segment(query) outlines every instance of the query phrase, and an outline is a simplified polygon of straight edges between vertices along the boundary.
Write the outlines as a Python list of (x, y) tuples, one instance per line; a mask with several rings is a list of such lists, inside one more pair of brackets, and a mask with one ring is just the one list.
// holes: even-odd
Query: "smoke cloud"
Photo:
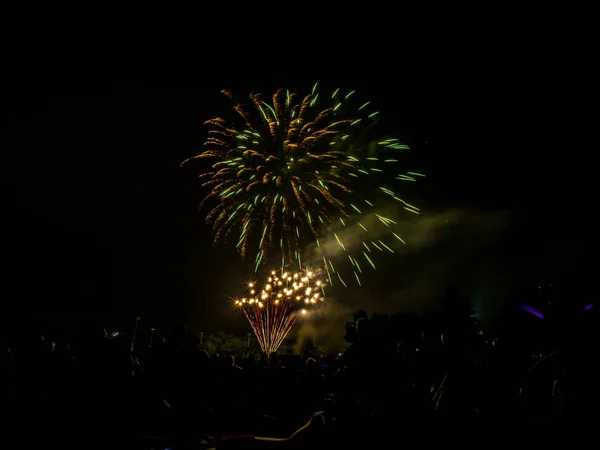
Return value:
[[(485, 309), (491, 314), (494, 309), (484, 300), (503, 296), (498, 290), (504, 280), (502, 266), (506, 252), (503, 248), (504, 235), (511, 222), (511, 214), (506, 211), (487, 212), (462, 209), (452, 209), (431, 214), (415, 215), (409, 213), (393, 228), (405, 243), (395, 238), (386, 227), (377, 226), (382, 236), (369, 235), (370, 240), (380, 239), (390, 247), (394, 254), (387, 251), (376, 253), (373, 259), (377, 269), (373, 269), (361, 259), (362, 286), (358, 286), (355, 280), (347, 280), (348, 288), (344, 288), (336, 278), (333, 286), (329, 288), (327, 305), (313, 312), (319, 316), (300, 322), (298, 329), (299, 343), (309, 338), (322, 344), (336, 346), (343, 342), (344, 325), (358, 309), (381, 313), (410, 312), (423, 313), (437, 309), (441, 298), (450, 284), (458, 285), (471, 298), (479, 312)], [(360, 236), (364, 231), (357, 225), (339, 227), (334, 231), (347, 250), (358, 250), (352, 246), (361, 245)], [(333, 235), (320, 244), (334, 262), (347, 264), (347, 254)], [(321, 255), (315, 244), (306, 255), (307, 260), (314, 266), (323, 264)], [(369, 229), (381, 224), (376, 216), (369, 216), (362, 219), (362, 224)], [(397, 210), (393, 211), (383, 209), (379, 214), (386, 217), (398, 217)]]
[(335, 350), (341, 350), (348, 346), (343, 338), (345, 325), (352, 317), (355, 310), (352, 305), (345, 304), (338, 301), (332, 297), (318, 307), (310, 310), (309, 314), (303, 316), (299, 319), (295, 328), (291, 336), (296, 338), (296, 342), (294, 350), (296, 353), (300, 353), (309, 340), (315, 345), (322, 349)]

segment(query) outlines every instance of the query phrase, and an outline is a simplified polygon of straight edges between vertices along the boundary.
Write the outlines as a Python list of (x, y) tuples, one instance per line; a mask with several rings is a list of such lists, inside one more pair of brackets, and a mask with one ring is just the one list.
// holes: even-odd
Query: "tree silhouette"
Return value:
[(450, 285), (442, 300), (437, 322), (446, 344), (456, 345), (460, 347), (469, 346), (476, 337), (480, 329), (479, 321), (474, 316), (475, 311), (469, 298), (460, 291), (456, 285)]
[(364, 310), (360, 309), (362, 310), (357, 310), (353, 316), (353, 321), (356, 322), (361, 319), (368, 319), (368, 313)]
[(345, 331), (344, 340), (351, 344), (357, 342), (359, 323), (364, 320), (368, 320), (368, 313), (364, 310), (357, 310), (353, 315), (353, 319), (351, 322), (347, 322), (345, 326)]

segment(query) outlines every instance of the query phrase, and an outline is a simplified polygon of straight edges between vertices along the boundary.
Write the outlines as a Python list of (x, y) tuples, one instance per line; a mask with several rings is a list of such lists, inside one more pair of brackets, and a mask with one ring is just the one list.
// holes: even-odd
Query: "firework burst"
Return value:
[(300, 315), (306, 314), (309, 309), (324, 301), (325, 296), (324, 283), (320, 278), (319, 273), (308, 270), (300, 270), (295, 272), (289, 272), (279, 273), (273, 270), (261, 289), (255, 282), (248, 283), (248, 293), (246, 297), (234, 301), (234, 306), (242, 309), (251, 325), (260, 345), (262, 350), (268, 355), (275, 353), (293, 326)]
[[(255, 273), (262, 264), (281, 264), (282, 268), (291, 263), (301, 268), (303, 251), (314, 245), (318, 250), (330, 284), (335, 276), (346, 286), (341, 270), (336, 269), (340, 254), (344, 252), (345, 270), (360, 285), (360, 276), (364, 268), (375, 269), (374, 254), (379, 251), (393, 253), (394, 243), (404, 242), (399, 231), (394, 229), (398, 219), (382, 213), (381, 200), (396, 202), (395, 212), (406, 211), (419, 215), (419, 209), (401, 198), (394, 187), (394, 183), (413, 182), (424, 175), (414, 172), (400, 172), (398, 155), (409, 147), (394, 138), (374, 140), (369, 135), (372, 126), (379, 117), (379, 112), (370, 109), (370, 102), (357, 101), (355, 91), (343, 92), (337, 89), (328, 95), (320, 95), (315, 84), (309, 94), (302, 97), (283, 89), (278, 90), (268, 103), (262, 94), (250, 94), (250, 106), (235, 101), (229, 91), (223, 91), (233, 102), (239, 117), (239, 124), (231, 124), (218, 117), (205, 122), (210, 127), (203, 152), (182, 162), (205, 158), (211, 161), (211, 169), (201, 174), (204, 188), (212, 188), (199, 207), (207, 209), (206, 220), (212, 224), (215, 243), (226, 239), (233, 234), (237, 249), (244, 257), (253, 249)], [(354, 226), (360, 234), (344, 242), (342, 228)], [(321, 244), (328, 237), (335, 238), (336, 249)]]

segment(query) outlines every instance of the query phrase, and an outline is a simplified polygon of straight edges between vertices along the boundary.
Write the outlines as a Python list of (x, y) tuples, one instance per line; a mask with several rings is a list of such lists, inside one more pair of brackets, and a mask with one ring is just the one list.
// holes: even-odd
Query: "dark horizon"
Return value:
[[(210, 231), (197, 207), (201, 198), (193, 168), (179, 168), (181, 160), (198, 152), (206, 131), (201, 123), (214, 116), (233, 117), (220, 89), (231, 88), (241, 96), (252, 90), (271, 92), (282, 86), (308, 91), (315, 80), (334, 89), (333, 76), (297, 77), (273, 74), (263, 82), (203, 81), (170, 77), (128, 79), (47, 77), (42, 80), (15, 79), (5, 89), (0, 126), (1, 147), (4, 151), (3, 202), (8, 225), (4, 245), (10, 271), (4, 273), (5, 316), (71, 321), (95, 316), (124, 327), (137, 315), (152, 323), (184, 322), (201, 329), (245, 330), (248, 325), (231, 310), (226, 299), (236, 276), (243, 278), (245, 267), (231, 246), (211, 248)], [(408, 158), (412, 166), (428, 175), (417, 191), (424, 214), (413, 226), (415, 246), (358, 292), (332, 292), (342, 316), (357, 308), (426, 311), (434, 306), (422, 300), (456, 282), (467, 292), (483, 317), (492, 318), (512, 287), (546, 282), (585, 268), (588, 223), (577, 208), (586, 204), (587, 168), (581, 161), (589, 144), (580, 129), (588, 124), (570, 108), (573, 95), (563, 90), (550, 95), (533, 73), (505, 81), (493, 76), (459, 73), (441, 80), (432, 69), (426, 77), (402, 73), (342, 83), (367, 95), (381, 110), (385, 125), (413, 146)]]

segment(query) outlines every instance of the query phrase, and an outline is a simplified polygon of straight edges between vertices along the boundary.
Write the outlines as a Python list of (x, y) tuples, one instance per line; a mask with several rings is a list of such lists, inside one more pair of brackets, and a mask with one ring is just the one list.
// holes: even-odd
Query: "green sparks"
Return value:
[[(379, 137), (371, 133), (382, 114), (353, 90), (334, 89), (324, 93), (316, 81), (306, 95), (300, 98), (288, 89), (281, 89), (273, 95), (250, 94), (250, 102), (238, 102), (230, 92), (225, 93), (234, 103), (240, 126), (231, 120), (216, 118), (206, 122), (210, 127), (202, 153), (183, 162), (207, 157), (213, 166), (199, 175), (209, 189), (200, 208), (209, 208), (205, 218), (213, 227), (215, 244), (233, 233), (237, 250), (242, 254), (256, 250), (255, 272), (263, 265), (277, 266), (281, 258), (282, 271), (287, 263), (302, 267), (302, 257), (312, 259), (314, 255), (303, 253), (309, 249), (322, 257), (331, 284), (331, 273), (337, 274), (339, 281), (345, 286), (352, 270), (359, 286), (364, 283), (359, 276), (362, 272), (359, 262), (361, 251), (366, 261), (375, 269), (377, 250), (394, 254), (394, 238), (407, 244), (397, 233), (404, 216), (421, 213), (420, 209), (402, 198), (401, 188), (425, 178), (422, 173), (400, 169), (400, 153), (410, 147), (396, 138)], [(389, 213), (389, 197), (400, 204)], [(348, 258), (343, 259), (340, 247)], [(342, 226), (347, 234), (341, 234)]]
[(376, 267), (372, 260), (371, 260), (367, 254), (363, 251), (363, 254), (366, 259), (372, 267), (375, 271), (376, 269)]

